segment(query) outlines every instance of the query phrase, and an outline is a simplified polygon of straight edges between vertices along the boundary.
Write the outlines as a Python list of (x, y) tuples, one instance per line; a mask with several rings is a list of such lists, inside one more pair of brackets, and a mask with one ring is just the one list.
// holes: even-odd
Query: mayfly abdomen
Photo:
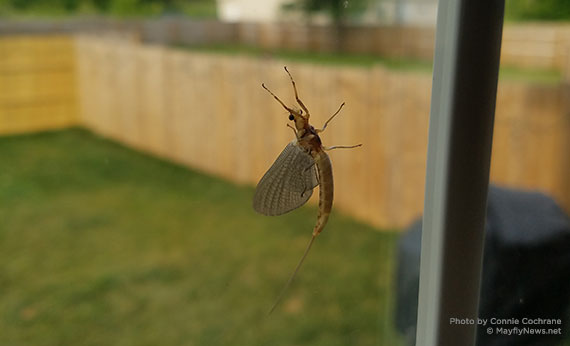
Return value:
[(308, 152), (298, 145), (297, 139), (288, 144), (270, 168), (261, 179), (257, 186), (253, 201), (253, 208), (258, 212), (265, 215), (280, 215), (299, 207), (308, 201), (312, 194), (312, 190), (318, 185), (316, 175), (315, 162)]
[(313, 233), (316, 236), (321, 232), (326, 224), (332, 208), (334, 193), (334, 186), (331, 161), (328, 155), (324, 151), (320, 151), (315, 159), (320, 180), (319, 197), (319, 213), (317, 217), (317, 223), (315, 226)]

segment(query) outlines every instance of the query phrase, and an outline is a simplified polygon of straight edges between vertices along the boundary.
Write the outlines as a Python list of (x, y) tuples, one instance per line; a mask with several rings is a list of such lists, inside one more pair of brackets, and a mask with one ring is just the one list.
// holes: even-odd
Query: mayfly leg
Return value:
[(327, 120), (321, 129), (316, 129), (317, 133), (319, 133), (323, 132), (326, 128), (330, 121), (332, 121), (335, 116), (339, 113), (345, 104), (345, 102), (343, 102), (339, 107), (337, 111)]
[(286, 125), (286, 126), (292, 129), (297, 139), (299, 139), (299, 137), (297, 129), (296, 129), (292, 126), (289, 124)]
[(262, 87), (272, 95), (285, 109), (291, 113), (294, 113), (294, 111), (286, 105), (270, 90), (266, 87), (264, 83), (262, 83)]
[(304, 111), (305, 111), (307, 120), (309, 117), (309, 112), (307, 108), (304, 104), (300, 99), (298, 95), (298, 90), (297, 92), (296, 84), (292, 76), (288, 70), (286, 66), (284, 66), (285, 71), (286, 71), (289, 76), (293, 87), (296, 100)]
[[(341, 110), (345, 104), (345, 102), (343, 102), (339, 107), (335, 113), (326, 121), (321, 129), (316, 129), (317, 133), (320, 133), (324, 131), (328, 125), (335, 117)], [(358, 145), (346, 146), (341, 145), (329, 147), (322, 146), (324, 150), (328, 151), (336, 149), (343, 148), (347, 149), (354, 148), (362, 146), (362, 144), (356, 144)]]
[[(305, 181), (305, 186), (302, 193), (301, 192), (301, 196), (304, 196), (305, 192), (306, 192), (313, 189), (316, 186), (320, 184), (320, 183), (317, 171), (315, 171), (315, 174), (316, 184), (317, 185), (309, 187), (308, 189)], [(313, 162), (303, 170), (303, 173), (305, 173), (314, 167), (316, 164)]]
[(362, 146), (362, 144), (356, 144), (358, 145), (345, 146), (341, 145), (329, 147), (323, 147), (324, 150), (328, 151), (341, 148), (347, 149), (354, 148)]

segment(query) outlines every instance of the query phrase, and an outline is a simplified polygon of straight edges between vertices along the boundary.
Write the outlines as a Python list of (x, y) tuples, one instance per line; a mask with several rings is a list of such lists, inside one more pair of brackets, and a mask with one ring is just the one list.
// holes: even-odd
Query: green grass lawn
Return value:
[(316, 216), (316, 207), (305, 207), (280, 217), (267, 217), (256, 214), (251, 207), (253, 187), (235, 185), (137, 152), (79, 129), (0, 138), (0, 291), (0, 345), (324, 345), (399, 345), (392, 321), (394, 295), (393, 284), (396, 233), (379, 231), (334, 212), (325, 231), (317, 240), (300, 274), (282, 303), (272, 315), (266, 314), (302, 253), (310, 236)]

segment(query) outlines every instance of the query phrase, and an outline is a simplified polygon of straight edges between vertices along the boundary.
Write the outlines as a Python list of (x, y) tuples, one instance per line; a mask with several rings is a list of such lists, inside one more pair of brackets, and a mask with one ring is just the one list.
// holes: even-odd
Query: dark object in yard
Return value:
[[(479, 307), (479, 317), (488, 321), (486, 325), (477, 327), (477, 346), (503, 346), (558, 345), (570, 327), (570, 220), (563, 210), (549, 197), (541, 193), (509, 189), (490, 186), (488, 198), (485, 244), (481, 293)], [(407, 230), (400, 240), (398, 252), (396, 328), (405, 335), (411, 346), (415, 343), (419, 279), (419, 270), (422, 222), (420, 218)], [(562, 335), (533, 334), (522, 331), (514, 331), (522, 335), (501, 335), (500, 328), (511, 330), (515, 327), (549, 331), (560, 328)], [(559, 320), (562, 324), (551, 324), (537, 319)], [(525, 318), (539, 323), (530, 324)], [(487, 328), (492, 328), (492, 333), (487, 333)], [(497, 324), (504, 321), (512, 323)]]

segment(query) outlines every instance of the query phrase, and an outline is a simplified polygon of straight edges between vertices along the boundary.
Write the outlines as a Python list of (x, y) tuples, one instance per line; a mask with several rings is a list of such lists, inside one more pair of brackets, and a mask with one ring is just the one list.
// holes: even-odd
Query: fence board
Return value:
[[(261, 86), (262, 81), (288, 105), (295, 105), (291, 84), (282, 67), (287, 64), (297, 83), (301, 97), (311, 112), (311, 122), (319, 128), (344, 100), (347, 105), (322, 135), (324, 145), (364, 143), (361, 149), (331, 151), (336, 187), (335, 208), (380, 227), (403, 227), (422, 212), (431, 79), (429, 75), (392, 71), (381, 67), (357, 68), (310, 65), (263, 58), (237, 57), (179, 51), (127, 41), (82, 36), (74, 40), (37, 43), (43, 48), (33, 47), (37, 40), (12, 42), (2, 39), (0, 46), (20, 50), (20, 54), (45, 54), (56, 47), (61, 57), (52, 61), (52, 66), (68, 66), (62, 70), (52, 69), (42, 61), (37, 66), (34, 59), (23, 59), (27, 65), (17, 64), (5, 52), (0, 62), (0, 133), (28, 131), (66, 126), (80, 122), (88, 128), (129, 145), (239, 183), (256, 183), (294, 134), (286, 126), (288, 114)], [(491, 173), (492, 180), (505, 185), (542, 190), (551, 194), (569, 210), (570, 151), (567, 135), (570, 128), (569, 89), (566, 85), (534, 85), (515, 81), (499, 83)], [(76, 106), (75, 93), (79, 93), (79, 107)], [(63, 58), (65, 49), (72, 58)]]
[(15, 37), (0, 37), (0, 133), (18, 133), (48, 129), (53, 129), (77, 124), (75, 62), (74, 47), (72, 38), (55, 35), (51, 36), (33, 36), (24, 35)]

